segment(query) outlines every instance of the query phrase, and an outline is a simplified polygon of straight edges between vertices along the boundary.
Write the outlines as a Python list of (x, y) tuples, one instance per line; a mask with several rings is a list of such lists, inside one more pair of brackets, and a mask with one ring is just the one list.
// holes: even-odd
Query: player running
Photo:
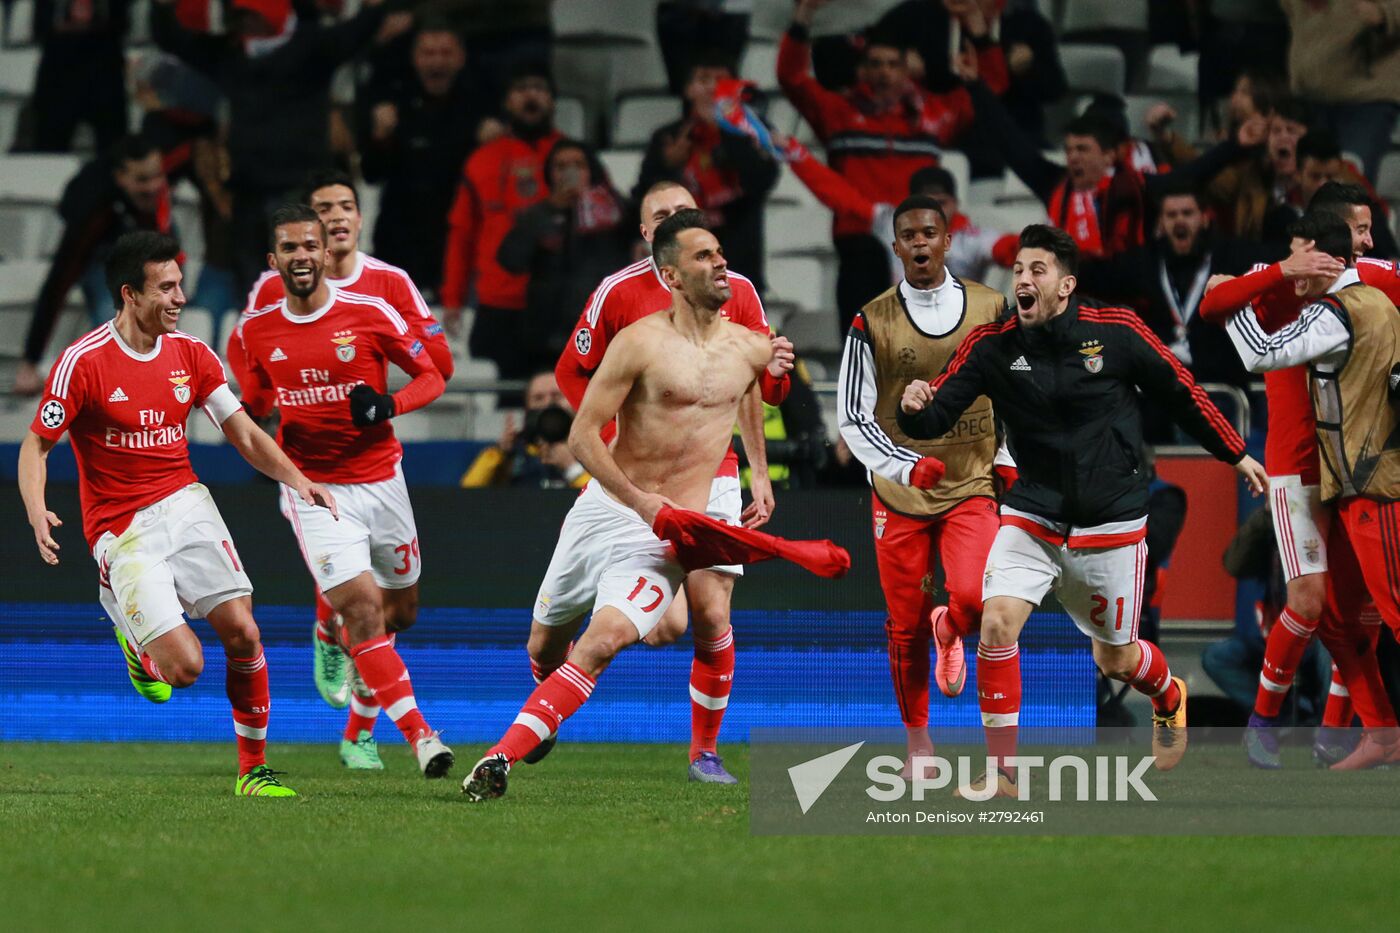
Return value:
[[(653, 647), (673, 643), (686, 630), (688, 597), (694, 646), (690, 680), (692, 720), (689, 779), (693, 781), (736, 784), (717, 753), (717, 739), (729, 700), (735, 668), (734, 639), (729, 615), (734, 582), (744, 569), (736, 564), (691, 573), (665, 615), (644, 641)], [(580, 409), (590, 378), (596, 372), (610, 343), (624, 327), (670, 306), (670, 291), (653, 259), (647, 257), (606, 278), (594, 292), (556, 366), (556, 381), (575, 410)], [(731, 524), (756, 527), (769, 520), (774, 500), (768, 476), (761, 404), (752, 394), (739, 408), (739, 426), (751, 468), (751, 505), (741, 513), (742, 504), (737, 457), (730, 448), (713, 480), (707, 514)], [(529, 650), (534, 678), (538, 684), (566, 660), (571, 640), (582, 622), (581, 616), (573, 625), (532, 625)], [(648, 190), (641, 203), (641, 235), (650, 244), (658, 225), (678, 211), (697, 209), (692, 193), (676, 182), (662, 181)], [(770, 328), (753, 282), (738, 273), (727, 272), (732, 296), (719, 308), (720, 317), (768, 337)], [(784, 337), (772, 337), (773, 357), (758, 382), (762, 401), (777, 406), (787, 397), (794, 357), (791, 343)], [(538, 762), (554, 745), (551, 737), (529, 759)], [(617, 428), (609, 422), (604, 431), (605, 442), (611, 440)]]
[[(619, 331), (592, 380), (570, 431), (570, 449), (594, 478), (570, 509), (535, 605), (533, 631), (557, 625), (573, 630), (591, 609), (592, 620), (566, 661), (540, 683), (499, 743), (492, 747), (463, 782), (463, 790), (474, 802), (503, 795), (510, 767), (552, 736), (589, 696), (596, 680), (620, 650), (645, 638), (661, 620), (685, 576), (674, 549), (651, 530), (657, 515), (665, 505), (704, 513), (710, 505), (712, 480), (727, 451), (740, 402), (773, 358), (770, 341), (747, 327), (725, 320), (720, 312), (733, 293), (720, 245), (697, 210), (681, 210), (655, 228), (652, 246), (656, 266), (671, 295), (669, 307)], [(610, 451), (599, 432), (616, 417), (619, 431)]]
[[(1353, 233), (1347, 223), (1329, 212), (1311, 211), (1289, 229), (1295, 244), (1305, 242), (1315, 251), (1334, 258), (1344, 269), (1322, 268), (1296, 282), (1295, 294), (1306, 302), (1294, 323), (1268, 335), (1249, 306), (1233, 313), (1226, 329), (1247, 369), (1254, 373), (1309, 365), (1309, 389), (1321, 462), (1320, 485), (1313, 493), (1336, 514), (1328, 540), (1332, 586), (1328, 595), (1329, 608), (1342, 620), (1359, 619), (1368, 590), (1384, 620), (1400, 634), (1400, 605), (1397, 601), (1396, 572), (1400, 562), (1395, 503), (1400, 497), (1400, 388), (1400, 318), (1390, 295), (1365, 283), (1356, 268), (1350, 266)], [(1400, 762), (1400, 748), (1394, 715), (1386, 703), (1389, 721), (1376, 728), (1370, 722), (1355, 750), (1333, 769), (1350, 770)]]
[(1172, 676), (1162, 650), (1136, 638), (1146, 556), (1148, 472), (1139, 461), (1142, 435), (1137, 388), (1168, 405), (1181, 425), (1218, 459), (1233, 464), (1257, 494), (1267, 487), (1263, 468), (1245, 453), (1244, 442), (1175, 357), (1130, 310), (1084, 306), (1074, 296), (1078, 251), (1071, 236), (1056, 228), (1036, 224), (1023, 229), (1014, 269), (1017, 318), (974, 329), (933, 384), (915, 379), (904, 392), (896, 423), (910, 438), (927, 439), (945, 435), (979, 396), (987, 395), (1006, 424), (1021, 475), (1001, 506), (1001, 524), (986, 564), (977, 670), (979, 701), (999, 797), (1016, 795), (1015, 778), (1005, 759), (1015, 754), (1021, 691), (1017, 638), (1031, 612), (1051, 590), (1092, 644), (1095, 663), (1108, 677), (1126, 682), (1152, 699), (1156, 767), (1168, 771), (1180, 761), (1186, 746), (1186, 693), (1184, 681)]
[[(945, 270), (944, 259), (951, 244), (947, 219), (937, 199), (913, 195), (893, 209), (893, 248), (903, 267), (904, 280), (863, 307), (852, 321), (841, 363), (838, 393), (838, 425), (851, 451), (870, 472), (875, 553), (888, 614), (886, 627), (890, 669), (900, 714), (906, 728), (909, 760), (934, 754), (929, 734), (929, 646), (932, 638), (937, 657), (935, 680), (942, 694), (953, 698), (962, 692), (966, 671), (962, 639), (977, 629), (982, 609), (981, 578), (998, 525), (992, 470), (998, 451), (994, 412), (988, 398), (978, 398), (948, 435), (919, 442), (901, 433), (894, 419), (905, 387), (919, 373), (939, 372), (973, 329), (1002, 319), (1008, 308), (1004, 296), (979, 284), (961, 281)], [(945, 572), (947, 605), (933, 606), (935, 553)]]
[(336, 505), (332, 493), (308, 479), (238, 405), (217, 356), (204, 343), (176, 329), (185, 298), (176, 240), (155, 232), (136, 232), (119, 238), (106, 264), (106, 281), (117, 311), (115, 318), (67, 347), (50, 372), (44, 397), (19, 453), (19, 486), (42, 559), (51, 566), (59, 563), (54, 530), (64, 524), (45, 506), (46, 456), (68, 430), (79, 470), (84, 532), (99, 569), (99, 600), (112, 621), (134, 689), (151, 702), (166, 703), (174, 689), (193, 685), (204, 667), (200, 642), (182, 616), (205, 617), (224, 646), (227, 662), (226, 690), (233, 712), (239, 767), (234, 793), (239, 796), (296, 797), (266, 764), (265, 751), (270, 702), (267, 668), (251, 601), (252, 588), (225, 524), (207, 488), (199, 484), (189, 462), (186, 424), (193, 408), (201, 408), (252, 466), (281, 483), (304, 509), (334, 521)]
[[(397, 312), (424, 346), (445, 381), (451, 378), (454, 370), (453, 356), (442, 329), (406, 272), (359, 251), (358, 242), (363, 220), (353, 179), (339, 171), (319, 171), (308, 177), (305, 201), (320, 217), (328, 232), (326, 280), (330, 286), (381, 299)], [(316, 615), (313, 639), (313, 675), (319, 693), (332, 708), (351, 706), (340, 747), (341, 762), (350, 769), (382, 769), (372, 731), (381, 709), (366, 686), (358, 679), (340, 642), (339, 623), (333, 610), (318, 588), (315, 595)], [(260, 391), (248, 377), (241, 323), (230, 334), (225, 355), (244, 394), (244, 402), (255, 417), (266, 418), (276, 403), (272, 393)], [(270, 269), (259, 278), (250, 293), (245, 315), (283, 299), (286, 293), (280, 274)], [(386, 608), (386, 629), (393, 635), (412, 626), (416, 620), (416, 583), (413, 596)]]
[[(249, 378), (258, 391), (273, 392), (282, 416), (278, 440), (293, 462), (337, 493), (342, 520), (327, 522), (323, 514), (302, 506), (283, 488), (282, 511), (292, 526), (312, 578), (341, 619), (348, 652), (360, 680), (408, 740), (426, 778), (444, 777), (454, 757), (418, 710), (407, 671), (396, 650), (390, 620), (401, 630), (416, 615), (421, 560), (413, 514), (400, 465), (402, 450), (388, 419), (423, 407), (441, 395), (445, 381), (401, 315), (381, 299), (336, 288), (325, 280), (326, 229), (315, 211), (306, 205), (289, 205), (273, 213), (270, 262), (279, 272), (287, 297), (243, 317), (241, 327)], [(390, 360), (413, 378), (394, 395), (384, 393)], [(358, 741), (367, 757), (373, 751), (372, 738), (361, 732)]]
[[(1359, 616), (1338, 617), (1328, 566), (1335, 561), (1354, 562), (1353, 556), (1328, 553), (1336, 547), (1348, 548), (1346, 536), (1330, 534), (1332, 508), (1323, 506), (1316, 428), (1306, 366), (1264, 371), (1268, 413), (1265, 460), (1270, 477), (1271, 511), (1288, 593), (1284, 612), (1269, 633), (1254, 709), (1243, 737), (1248, 760), (1258, 768), (1280, 768), (1277, 717), (1307, 647), (1315, 633), (1320, 635), (1335, 663), (1357, 714), (1366, 728), (1394, 727), (1397, 721), (1373, 652), (1376, 626), (1362, 626)], [(1265, 333), (1274, 334), (1296, 321), (1307, 301), (1297, 290), (1317, 275), (1335, 278), (1346, 268), (1342, 262), (1295, 237), (1289, 258), (1270, 266), (1258, 265), (1245, 277), (1213, 277), (1199, 309), (1203, 318), (1223, 324), (1241, 307), (1251, 307)], [(1360, 257), (1372, 247), (1370, 202), (1364, 191), (1349, 185), (1326, 183), (1315, 194), (1309, 211), (1333, 213), (1350, 227), (1352, 255)], [(1361, 259), (1355, 267), (1361, 282), (1386, 290), (1392, 301), (1400, 304), (1400, 282), (1392, 263)], [(1338, 762), (1351, 750), (1320, 735), (1313, 752), (1325, 765)]]

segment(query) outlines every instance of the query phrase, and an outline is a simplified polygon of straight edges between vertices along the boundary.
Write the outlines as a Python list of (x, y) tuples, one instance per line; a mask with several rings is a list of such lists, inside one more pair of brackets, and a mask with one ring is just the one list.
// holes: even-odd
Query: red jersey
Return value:
[(263, 391), (272, 393), (281, 416), (278, 440), (290, 459), (313, 481), (343, 484), (370, 483), (391, 479), (403, 451), (388, 420), (362, 428), (353, 424), (347, 393), (358, 384), (366, 384), (383, 394), (390, 360), (415, 379), (394, 395), (396, 415), (424, 406), (443, 392), (444, 380), (426, 356), (422, 340), (415, 337), (400, 314), (381, 299), (332, 288), (327, 304), (310, 314), (299, 317), (288, 312), (285, 299), (244, 316), (240, 323), (249, 378)]
[(123, 341), (110, 321), (67, 347), (53, 367), (31, 431), (55, 443), (66, 431), (70, 433), (79, 476), (84, 532), (90, 548), (108, 530), (117, 536), (125, 531), (135, 513), (198, 481), (189, 461), (186, 424), (192, 408), (205, 407), (218, 424), (239, 408), (227, 384), (223, 367), (214, 352), (199, 340), (180, 331), (160, 336), (150, 352), (140, 355)]
[[(1315, 421), (1307, 367), (1300, 366), (1263, 373), (1269, 414), (1265, 443), (1265, 468), (1271, 476), (1299, 475), (1304, 485), (1320, 484), (1320, 470)], [(1203, 316), (1217, 318), (1236, 307), (1241, 300), (1248, 300), (1265, 331), (1272, 334), (1294, 322), (1308, 301), (1297, 296), (1292, 282), (1285, 278), (1280, 265), (1257, 264), (1248, 275), (1214, 289), (1203, 300), (1199, 310)], [(1391, 261), (1363, 258), (1357, 261), (1357, 271), (1363, 283), (1382, 290), (1394, 304), (1400, 305), (1400, 271)]]
[[(572, 340), (566, 345), (556, 366), (556, 380), (562, 392), (576, 410), (581, 404), (589, 380), (600, 364), (611, 339), (624, 328), (640, 319), (671, 306), (670, 292), (650, 258), (637, 262), (604, 279), (591, 296), (579, 320)], [(766, 336), (771, 332), (760, 298), (751, 280), (731, 270), (728, 274), (732, 290), (731, 298), (719, 310), (723, 318)], [(764, 401), (777, 406), (785, 399), (790, 382), (787, 376), (775, 381), (765, 375), (762, 384)], [(738, 476), (738, 457), (730, 448), (721, 466), (719, 475)], [(610, 441), (615, 434), (615, 425), (609, 425), (604, 431), (604, 441)]]
[[(331, 287), (379, 298), (395, 309), (408, 325), (415, 337), (422, 341), (432, 361), (446, 381), (454, 373), (454, 360), (442, 326), (435, 318), (408, 274), (404, 270), (357, 251), (355, 267), (344, 279), (326, 279)], [(272, 393), (255, 393), (247, 376), (241, 320), (228, 337), (225, 356), (244, 396), (244, 401), (256, 418), (267, 417), (275, 403)], [(268, 270), (257, 281), (250, 292), (244, 315), (276, 303), (285, 297), (284, 283), (276, 271)]]
[(445, 251), (441, 292), (442, 304), (453, 308), (463, 306), (474, 284), (479, 304), (497, 308), (524, 310), (528, 275), (507, 273), (495, 259), (501, 243), (511, 229), (517, 213), (547, 198), (548, 188), (544, 172), (545, 157), (562, 136), (555, 130), (530, 143), (512, 135), (499, 138), (477, 149), (464, 163), (462, 180), (448, 216), (449, 228)]

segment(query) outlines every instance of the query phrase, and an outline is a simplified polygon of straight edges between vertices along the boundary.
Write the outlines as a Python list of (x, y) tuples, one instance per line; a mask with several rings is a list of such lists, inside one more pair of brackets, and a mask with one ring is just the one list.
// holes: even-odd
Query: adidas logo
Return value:
[(1027, 361), (1024, 355), (1017, 358), (1008, 368), (1012, 371), (1031, 371), (1031, 367)]
[(269, 357), (269, 361), (274, 362), (287, 360), (287, 356), (280, 347), (276, 347), (270, 355)]
[(117, 387), (109, 396), (108, 401), (111, 403), (129, 401), (128, 396), (126, 395), (121, 387)]

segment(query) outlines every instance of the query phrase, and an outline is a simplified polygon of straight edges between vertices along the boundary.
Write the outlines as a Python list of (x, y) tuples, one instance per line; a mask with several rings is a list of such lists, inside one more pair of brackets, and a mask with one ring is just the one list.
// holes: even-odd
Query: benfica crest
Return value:
[(1101, 343), (1094, 342), (1080, 348), (1079, 352), (1084, 356), (1083, 365), (1090, 374), (1097, 374), (1103, 369), (1103, 347)]
[(183, 371), (173, 371), (168, 380), (172, 383), (174, 396), (179, 404), (184, 404), (188, 403), (192, 395), (192, 391), (188, 385), (191, 377)]
[(342, 331), (333, 335), (331, 339), (336, 345), (335, 353), (338, 359), (343, 362), (348, 363), (354, 360), (357, 352), (354, 343), (356, 337), (348, 331)]

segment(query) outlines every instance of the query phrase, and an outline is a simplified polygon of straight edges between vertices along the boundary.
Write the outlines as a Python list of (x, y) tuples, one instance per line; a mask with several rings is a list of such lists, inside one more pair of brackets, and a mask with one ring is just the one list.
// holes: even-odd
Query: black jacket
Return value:
[(1088, 308), (1073, 298), (1067, 310), (1040, 329), (1023, 329), (1017, 319), (985, 325), (971, 332), (935, 382), (935, 401), (915, 415), (898, 412), (899, 427), (913, 439), (944, 435), (978, 396), (987, 394), (1008, 430), (1010, 447), (1018, 465), (1019, 478), (1003, 502), (1008, 507), (1080, 528), (1143, 518), (1148, 509), (1150, 472), (1141, 461), (1142, 429), (1136, 393), (1139, 387), (1171, 410), (1177, 421), (1217, 458), (1234, 465), (1246, 454), (1243, 440), (1197, 386), (1190, 375), (1132, 311), (1115, 308)]

